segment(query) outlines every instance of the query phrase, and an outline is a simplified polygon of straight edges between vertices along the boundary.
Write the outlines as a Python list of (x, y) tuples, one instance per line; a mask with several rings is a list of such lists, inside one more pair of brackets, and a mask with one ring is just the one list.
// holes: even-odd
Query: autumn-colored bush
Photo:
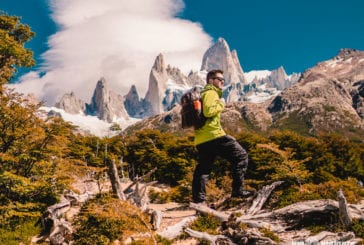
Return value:
[(132, 205), (128, 202), (113, 198), (109, 196), (101, 196), (101, 197), (88, 201), (82, 208), (80, 213), (74, 223), (76, 229), (74, 235), (75, 244), (109, 244), (115, 240), (122, 241), (131, 235), (141, 233), (149, 232), (151, 227), (150, 227), (148, 218), (136, 206)]
[(275, 191), (274, 191), (269, 200), (269, 205), (272, 207), (283, 207), (297, 202), (309, 200), (326, 199), (330, 199), (337, 200), (338, 195), (338, 191), (341, 189), (349, 204), (350, 203), (357, 203), (364, 198), (364, 192), (363, 188), (359, 185), (356, 179), (351, 178), (347, 180), (333, 180), (318, 184), (307, 183), (301, 186), (301, 188), (297, 186), (285, 187), (280, 187)]

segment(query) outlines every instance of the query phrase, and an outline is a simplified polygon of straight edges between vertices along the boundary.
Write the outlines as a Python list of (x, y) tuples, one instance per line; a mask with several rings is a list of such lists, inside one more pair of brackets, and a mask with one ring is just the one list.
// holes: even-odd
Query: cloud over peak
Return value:
[[(199, 69), (203, 54), (211, 43), (211, 37), (205, 33), (200, 24), (175, 17), (185, 8), (182, 0), (135, 0), (131, 1), (119, 0), (53, 0), (50, 4), (52, 12), (52, 17), (59, 27), (59, 31), (49, 38), (48, 43), (50, 49), (42, 55), (44, 62), (41, 71), (27, 74), (20, 79), (20, 83), (15, 85), (20, 92), (27, 93), (33, 93), (40, 99), (45, 101), (47, 105), (53, 105), (64, 93), (73, 91), (79, 97), (88, 102), (98, 79), (104, 76), (109, 83), (109, 87), (119, 94), (126, 94), (133, 83), (137, 86), (140, 96), (144, 97), (148, 84), (150, 70), (157, 55), (161, 52), (165, 57), (166, 63), (179, 67), (185, 72)], [(40, 76), (41, 72), (46, 75)]]

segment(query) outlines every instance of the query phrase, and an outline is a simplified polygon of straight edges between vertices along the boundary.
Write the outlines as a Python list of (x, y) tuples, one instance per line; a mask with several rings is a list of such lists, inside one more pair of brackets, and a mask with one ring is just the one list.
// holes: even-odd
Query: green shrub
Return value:
[(165, 238), (158, 235), (156, 237), (157, 244), (162, 245), (172, 245), (172, 241), (169, 240)]
[(260, 229), (260, 230), (264, 237), (267, 237), (276, 242), (279, 243), (280, 240), (278, 236), (273, 232), (267, 228), (264, 228)]
[(217, 230), (218, 228), (221, 224), (222, 223), (213, 216), (214, 215), (206, 214), (208, 215), (199, 216), (190, 226), (191, 229), (202, 232), (207, 232), (207, 233), (216, 235), (219, 234)]
[(170, 201), (171, 197), (170, 191), (156, 191), (152, 189), (151, 189), (148, 194), (149, 198), (151, 203), (160, 203), (158, 204), (166, 203)]
[(40, 223), (39, 223), (37, 218), (30, 218), (18, 223), (13, 227), (12, 228), (8, 227), (4, 227), (0, 228), (0, 244), (13, 245), (18, 245), (22, 243), (25, 244), (30, 244), (31, 237), (40, 234), (41, 230)]
[(351, 230), (355, 233), (356, 237), (359, 237), (364, 239), (364, 221), (362, 220), (353, 220), (353, 224), (351, 228)]

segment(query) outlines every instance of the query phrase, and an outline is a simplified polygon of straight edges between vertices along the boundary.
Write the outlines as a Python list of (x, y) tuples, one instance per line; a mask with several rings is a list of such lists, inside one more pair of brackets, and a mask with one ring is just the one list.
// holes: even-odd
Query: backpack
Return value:
[(194, 87), (181, 96), (181, 105), (182, 107), (180, 112), (182, 120), (182, 128), (184, 129), (191, 128), (198, 129), (202, 127), (205, 123), (207, 119), (203, 114), (202, 102), (200, 92), (201, 88), (197, 87)]

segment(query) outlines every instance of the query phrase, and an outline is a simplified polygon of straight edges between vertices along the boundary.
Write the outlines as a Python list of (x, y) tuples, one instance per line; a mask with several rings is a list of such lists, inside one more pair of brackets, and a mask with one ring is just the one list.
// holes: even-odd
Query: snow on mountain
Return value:
[(247, 99), (247, 101), (254, 103), (261, 103), (266, 101), (278, 95), (281, 91), (280, 91), (276, 89), (267, 89), (262, 92), (255, 92), (252, 94), (246, 97)]
[(115, 122), (123, 129), (141, 120), (134, 118), (129, 118), (128, 120), (117, 118), (116, 117), (114, 123), (109, 123), (105, 121), (98, 119), (97, 116), (93, 116), (81, 114), (72, 114), (68, 113), (61, 109), (54, 107), (41, 107), (40, 110), (44, 111), (49, 114), (54, 113), (60, 114), (65, 121), (69, 122), (73, 125), (78, 126), (81, 131), (92, 134), (99, 137), (108, 137), (112, 136), (116, 133), (112, 131), (111, 132), (110, 128)]
[(244, 75), (248, 84), (250, 84), (255, 78), (259, 80), (268, 77), (270, 74), (271, 76), (271, 71), (267, 70), (251, 70), (253, 71), (245, 72)]
[(177, 84), (174, 80), (170, 79), (168, 79), (166, 84), (167, 88), (167, 90), (170, 89), (168, 90), (177, 91), (184, 91), (189, 89), (189, 86), (185, 85)]

